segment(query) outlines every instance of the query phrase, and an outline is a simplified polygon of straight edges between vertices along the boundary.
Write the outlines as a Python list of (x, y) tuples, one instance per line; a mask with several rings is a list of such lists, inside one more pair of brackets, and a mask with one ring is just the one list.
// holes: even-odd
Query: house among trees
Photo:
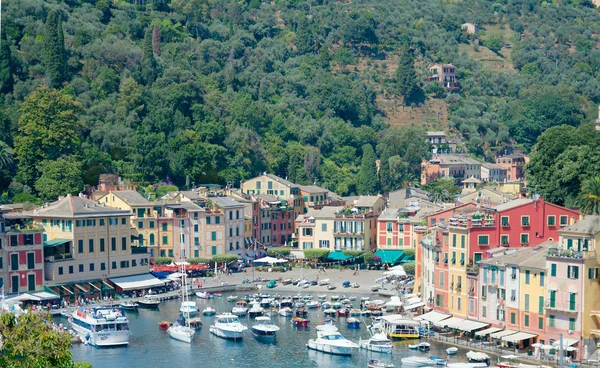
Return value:
[(434, 153), (451, 153), (455, 152), (458, 144), (458, 139), (448, 138), (444, 131), (427, 131), (427, 141), (436, 149)]
[(435, 81), (439, 82), (441, 86), (447, 90), (454, 91), (460, 89), (459, 84), (456, 77), (456, 67), (451, 64), (434, 64), (428, 69), (432, 74), (428, 77), (428, 81)]
[(467, 34), (476, 34), (479, 29), (478, 25), (477, 24), (469, 23), (465, 23), (461, 25), (461, 29), (466, 31)]

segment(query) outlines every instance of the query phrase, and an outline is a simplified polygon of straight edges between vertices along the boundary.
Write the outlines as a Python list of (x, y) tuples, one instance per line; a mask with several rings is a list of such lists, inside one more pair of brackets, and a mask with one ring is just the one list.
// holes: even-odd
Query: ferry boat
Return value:
[(74, 311), (69, 320), (73, 329), (80, 335), (83, 342), (98, 347), (105, 347), (127, 345), (130, 336), (130, 332), (128, 324), (129, 322), (122, 308), (118, 307), (98, 307), (94, 308), (86, 307), (80, 307)]
[(419, 331), (420, 323), (411, 319), (405, 317), (401, 315), (390, 315), (388, 316), (381, 317), (381, 324), (382, 328), (388, 337), (394, 339), (415, 339), (419, 338)]

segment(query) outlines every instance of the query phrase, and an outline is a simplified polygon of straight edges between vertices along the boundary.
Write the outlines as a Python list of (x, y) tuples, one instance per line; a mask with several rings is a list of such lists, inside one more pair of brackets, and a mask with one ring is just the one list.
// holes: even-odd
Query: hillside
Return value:
[[(185, 188), (197, 183), (238, 183), (265, 170), (299, 183), (316, 183), (344, 195), (356, 193), (364, 147), (369, 144), (386, 162), (380, 180), (382, 190), (391, 190), (419, 175), (421, 159), (427, 156), (429, 147), (424, 143), (425, 129), (450, 129), (464, 138), (471, 153), (489, 158), (504, 147), (516, 144), (528, 151), (547, 127), (563, 124), (576, 126), (596, 118), (594, 105), (600, 102), (599, 66), (600, 15), (588, 3), (554, 4), (529, 0), (462, 2), (366, 0), (349, 2), (288, 0), (270, 2), (221, 0), (167, 0), (137, 1), (77, 0), (57, 1), (25, 0), (9, 2), (2, 9), (0, 90), (3, 94), (0, 118), (0, 191), (3, 199), (51, 199), (59, 193), (78, 191), (84, 184), (95, 185), (101, 172), (117, 172), (128, 181), (149, 183), (166, 182)], [(429, 64), (451, 63), (457, 66), (461, 93), (448, 93), (427, 79)], [(396, 67), (408, 55), (414, 59), (414, 75), (424, 93), (410, 100), (399, 97), (401, 87)], [(459, 26), (466, 21), (482, 25), (476, 35), (469, 35)], [(512, 48), (501, 48), (506, 41)]]

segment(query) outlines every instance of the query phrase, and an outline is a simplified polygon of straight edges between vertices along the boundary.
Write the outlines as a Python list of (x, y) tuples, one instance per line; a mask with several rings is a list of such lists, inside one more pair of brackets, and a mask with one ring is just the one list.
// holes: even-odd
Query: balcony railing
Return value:
[(144, 254), (148, 253), (148, 247), (144, 246), (132, 246), (131, 248), (132, 254)]
[(548, 257), (560, 258), (581, 259), (587, 258), (591, 258), (595, 257), (595, 251), (576, 251), (572, 249), (563, 250), (557, 249), (552, 249), (547, 252)]
[(473, 265), (468, 265), (466, 269), (466, 273), (469, 274), (473, 275), (477, 275), (479, 271), (479, 265), (477, 264)]
[(550, 301), (546, 303), (545, 309), (563, 312), (572, 313), (577, 313), (579, 312), (576, 307), (576, 303), (569, 303), (571, 302), (557, 304), (554, 300), (550, 300)]

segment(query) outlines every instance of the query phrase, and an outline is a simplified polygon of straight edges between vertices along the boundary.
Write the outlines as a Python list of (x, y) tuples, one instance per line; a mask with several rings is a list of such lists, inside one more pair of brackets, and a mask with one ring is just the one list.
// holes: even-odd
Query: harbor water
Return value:
[[(281, 328), (275, 339), (257, 338), (248, 330), (241, 341), (229, 341), (208, 333), (215, 316), (200, 316), (204, 325), (196, 334), (191, 344), (184, 343), (170, 338), (166, 332), (158, 328), (158, 322), (162, 320), (175, 321), (179, 315), (180, 299), (174, 299), (162, 302), (158, 310), (140, 309), (136, 312), (127, 312), (132, 335), (129, 341), (129, 346), (116, 348), (97, 348), (80, 344), (73, 346), (72, 350), (74, 361), (88, 361), (96, 368), (142, 367), (147, 368), (188, 367), (201, 367), (205, 365), (212, 368), (233, 367), (366, 367), (369, 359), (377, 359), (400, 366), (401, 358), (414, 355), (446, 357), (445, 349), (449, 346), (431, 341), (431, 351), (421, 352), (408, 349), (407, 345), (416, 341), (399, 341), (394, 343), (394, 350), (392, 354), (375, 353), (358, 350), (350, 357), (336, 356), (306, 349), (306, 344), (310, 338), (316, 338), (315, 326), (322, 324), (324, 317), (321, 309), (311, 309), (308, 318), (310, 322), (310, 327), (296, 327), (291, 324), (291, 319), (277, 315), (270, 318)], [(359, 338), (368, 339), (369, 335), (365, 324), (361, 323), (360, 329), (347, 329), (345, 317), (337, 317), (335, 324), (344, 337), (357, 343)], [(222, 298), (206, 300), (193, 297), (201, 311), (208, 305), (214, 305), (218, 313), (230, 312), (236, 302), (228, 302), (225, 293)], [(466, 362), (466, 350), (461, 349), (458, 354), (450, 358), (450, 362)], [(241, 322), (250, 327), (255, 321), (248, 317), (240, 317)], [(58, 316), (57, 320), (68, 325), (65, 319)], [(370, 319), (365, 319), (366, 324), (370, 323)], [(358, 300), (353, 303), (358, 307)]]

